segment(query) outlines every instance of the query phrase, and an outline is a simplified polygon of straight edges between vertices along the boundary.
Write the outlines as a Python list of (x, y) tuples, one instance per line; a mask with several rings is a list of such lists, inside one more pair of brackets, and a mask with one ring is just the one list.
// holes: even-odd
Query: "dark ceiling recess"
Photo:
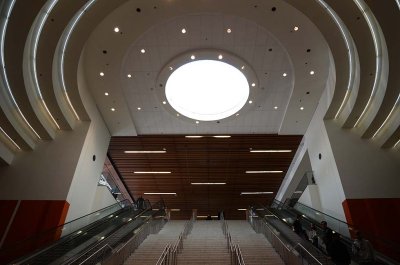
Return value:
[[(302, 138), (302, 135), (252, 135), (233, 135), (229, 138), (215, 138), (209, 135), (202, 138), (187, 138), (183, 135), (151, 135), (132, 137), (112, 137), (109, 149), (109, 154), (132, 195), (136, 198), (142, 196), (154, 203), (162, 198), (170, 209), (181, 209), (172, 213), (172, 219), (188, 219), (193, 209), (197, 209), (199, 215), (216, 215), (218, 211), (223, 210), (227, 219), (245, 219), (245, 213), (236, 209), (246, 208), (252, 203), (270, 204), (279, 188)], [(250, 149), (257, 150), (264, 149), (288, 149), (293, 151), (288, 153), (251, 153)], [(282, 170), (283, 173), (246, 174), (246, 170)], [(166, 149), (166, 153), (140, 154), (127, 154), (123, 151), (157, 151)], [(257, 192), (259, 191), (272, 191), (273, 195), (240, 195), (241, 192)], [(170, 174), (134, 174), (134, 171), (170, 171)], [(226, 185), (191, 185), (192, 182), (226, 182)], [(168, 195), (144, 195), (145, 192), (176, 192), (178, 196)]]

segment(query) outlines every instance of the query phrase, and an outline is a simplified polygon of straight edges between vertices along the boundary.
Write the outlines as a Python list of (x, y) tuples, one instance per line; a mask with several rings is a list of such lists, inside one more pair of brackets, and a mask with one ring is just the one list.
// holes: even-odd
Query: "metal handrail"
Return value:
[(167, 244), (162, 253), (156, 264), (157, 265), (162, 265), (166, 264), (165, 265), (169, 264), (169, 259), (168, 259), (171, 249), (171, 248), (170, 244)]
[(323, 265), (320, 261), (309, 252), (301, 243), (298, 243), (292, 248), (295, 249), (298, 247), (302, 248), (302, 250), (308, 253), (308, 255), (318, 263), (321, 265)]
[(99, 252), (102, 250), (107, 247), (112, 251), (113, 251), (113, 248), (107, 244), (105, 245), (92, 254), (87, 258), (80, 263), (79, 264), (79, 265), (84, 264)]
[[(299, 262), (303, 262), (304, 256), (295, 255), (300, 252), (304, 254), (314, 261), (313, 263), (311, 260), (311, 264), (317, 264), (319, 265), (331, 263), (327, 260), (325, 260), (326, 263), (321, 262), (320, 260), (311, 253), (299, 242), (294, 247), (286, 244), (274, 230), (267, 222), (262, 222), (263, 218), (252, 218), (253, 222), (251, 222), (253, 227), (256, 231), (256, 232), (260, 232), (264, 234), (271, 243), (276, 250), (280, 255), (284, 262), (288, 264), (299, 264)], [(305, 252), (297, 251), (298, 248), (304, 249)], [(310, 264), (310, 259), (306, 262)], [(276, 217), (272, 212), (271, 215)], [(256, 224), (258, 229), (256, 229)]]

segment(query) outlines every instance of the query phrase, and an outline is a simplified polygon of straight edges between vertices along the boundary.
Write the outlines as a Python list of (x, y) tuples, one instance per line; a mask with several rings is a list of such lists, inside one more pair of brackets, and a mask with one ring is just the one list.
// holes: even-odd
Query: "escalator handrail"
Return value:
[[(83, 256), (97, 247), (105, 242), (106, 242), (106, 240), (118, 232), (119, 232), (119, 228), (120, 229), (127, 224), (124, 224), (116, 230), (111, 234), (107, 236), (108, 237), (102, 241), (98, 242), (84, 251), (77, 257), (72, 257), (66, 261), (63, 262), (63, 264), (69, 264), (75, 262), (75, 261), (80, 259)], [(146, 218), (140, 226), (142, 226), (148, 221), (153, 218), (153, 216), (160, 212), (164, 210), (165, 209), (159, 209), (159, 210), (152, 214), (147, 217)], [(152, 208), (150, 207), (140, 212), (137, 216), (136, 214), (135, 219), (141, 216), (147, 212), (150, 211), (152, 211)], [(115, 250), (110, 246), (113, 251)]]
[[(375, 239), (386, 245), (391, 248), (400, 249), (400, 244), (391, 240), (375, 235), (373, 235), (365, 231), (362, 231), (362, 234), (368, 239)], [(352, 230), (354, 231), (359, 230), (353, 225), (347, 223), (341, 220), (324, 213), (320, 211), (303, 204), (298, 202), (295, 203), (298, 204), (318, 213), (323, 216), (327, 216), (343, 224), (344, 224)], [(306, 215), (307, 218), (302, 220), (305, 220), (319, 227), (320, 229), (320, 223), (315, 220), (312, 218)], [(295, 208), (287, 205), (275, 199), (273, 200), (280, 203), (278, 204), (284, 206), (287, 208), (295, 210), (297, 212), (304, 214)], [(341, 233), (342, 238), (343, 238), (347, 241), (353, 242), (352, 241), (354, 240), (342, 234)]]
[[(60, 244), (73, 240), (77, 235), (78, 234), (74, 232), (69, 234), (65, 237), (61, 238), (58, 240), (51, 242), (48, 246), (44, 246), (25, 255), (14, 260), (12, 264), (20, 264), (27, 261), (28, 260), (32, 259), (45, 252)], [(80, 230), (84, 230), (88, 231), (95, 228), (95, 226), (99, 224), (100, 221), (102, 223), (107, 221), (110, 219), (104, 217), (102, 218), (80, 229)], [(124, 207), (126, 208), (122, 208), (111, 214), (115, 214), (118, 211), (119, 211), (123, 209), (128, 209), (128, 207)], [(140, 214), (139, 212), (137, 216)]]
[[(50, 233), (58, 230), (62, 230), (62, 226), (63, 227), (72, 223), (83, 219), (84, 218), (89, 216), (106, 210), (121, 204), (121, 203), (125, 202), (129, 202), (129, 200), (125, 200), (120, 202), (119, 202), (103, 208), (91, 213), (85, 215), (65, 223), (48, 229), (40, 232), (40, 233), (31, 236), (18, 241), (11, 245), (4, 248), (0, 249), (0, 253), (3, 253), (8, 251), (9, 250), (13, 250), (17, 247), (30, 241), (41, 238), (41, 237), (45, 236)], [(88, 225), (88, 226), (93, 224), (93, 223), (103, 219), (105, 216), (89, 224)], [(82, 226), (81, 228), (66, 235), (64, 236), (67, 236), (83, 228)], [(115, 211), (115, 212), (120, 210), (124, 208), (120, 208)], [(59, 238), (62, 239), (62, 237)]]

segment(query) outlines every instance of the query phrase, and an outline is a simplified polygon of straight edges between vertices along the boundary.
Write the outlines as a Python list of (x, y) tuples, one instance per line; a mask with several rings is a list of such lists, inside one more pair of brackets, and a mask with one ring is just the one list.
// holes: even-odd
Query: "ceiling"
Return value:
[[(183, 135), (148, 135), (133, 137), (112, 137), (108, 153), (129, 191), (135, 198), (142, 196), (154, 203), (163, 198), (169, 209), (180, 209), (171, 213), (173, 218), (189, 219), (193, 208), (198, 210), (198, 215), (217, 215), (217, 211), (224, 210), (226, 218), (233, 219), (245, 218), (244, 212), (237, 209), (245, 208), (254, 203), (269, 204), (278, 190), (302, 138), (300, 135), (283, 136), (258, 134), (256, 135), (233, 135), (229, 138), (215, 138), (211, 135), (206, 135), (201, 138), (187, 138)], [(153, 154), (127, 154), (123, 151), (144, 151), (152, 151), (166, 150), (166, 153)], [(291, 150), (291, 152), (281, 153), (253, 153), (249, 150), (267, 150)], [(135, 171), (145, 171), (172, 172), (169, 174), (136, 174)], [(241, 192), (267, 192), (273, 192), (273, 194), (264, 195), (240, 195)], [(226, 185), (191, 185), (192, 182), (196, 183), (212, 182), (226, 183)], [(283, 171), (281, 173), (245, 174), (249, 171)], [(177, 195), (144, 195), (149, 192), (158, 192), (177, 193)]]

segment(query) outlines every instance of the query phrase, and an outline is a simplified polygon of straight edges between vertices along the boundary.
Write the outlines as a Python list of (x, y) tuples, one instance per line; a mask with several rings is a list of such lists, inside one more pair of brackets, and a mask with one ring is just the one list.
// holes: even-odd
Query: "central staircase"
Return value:
[(231, 236), (233, 243), (239, 245), (244, 261), (246, 265), (260, 265), (264, 264), (277, 265), (284, 265), (284, 263), (278, 254), (263, 234), (256, 233), (248, 222), (243, 220), (233, 220), (227, 222), (229, 228), (229, 232)]
[(183, 242), (183, 247), (182, 251), (178, 256), (178, 265), (220, 265), (218, 264), (224, 265), (231, 264), (230, 255), (227, 246), (227, 242), (222, 230), (220, 221), (198, 221), (194, 222), (192, 231)]

